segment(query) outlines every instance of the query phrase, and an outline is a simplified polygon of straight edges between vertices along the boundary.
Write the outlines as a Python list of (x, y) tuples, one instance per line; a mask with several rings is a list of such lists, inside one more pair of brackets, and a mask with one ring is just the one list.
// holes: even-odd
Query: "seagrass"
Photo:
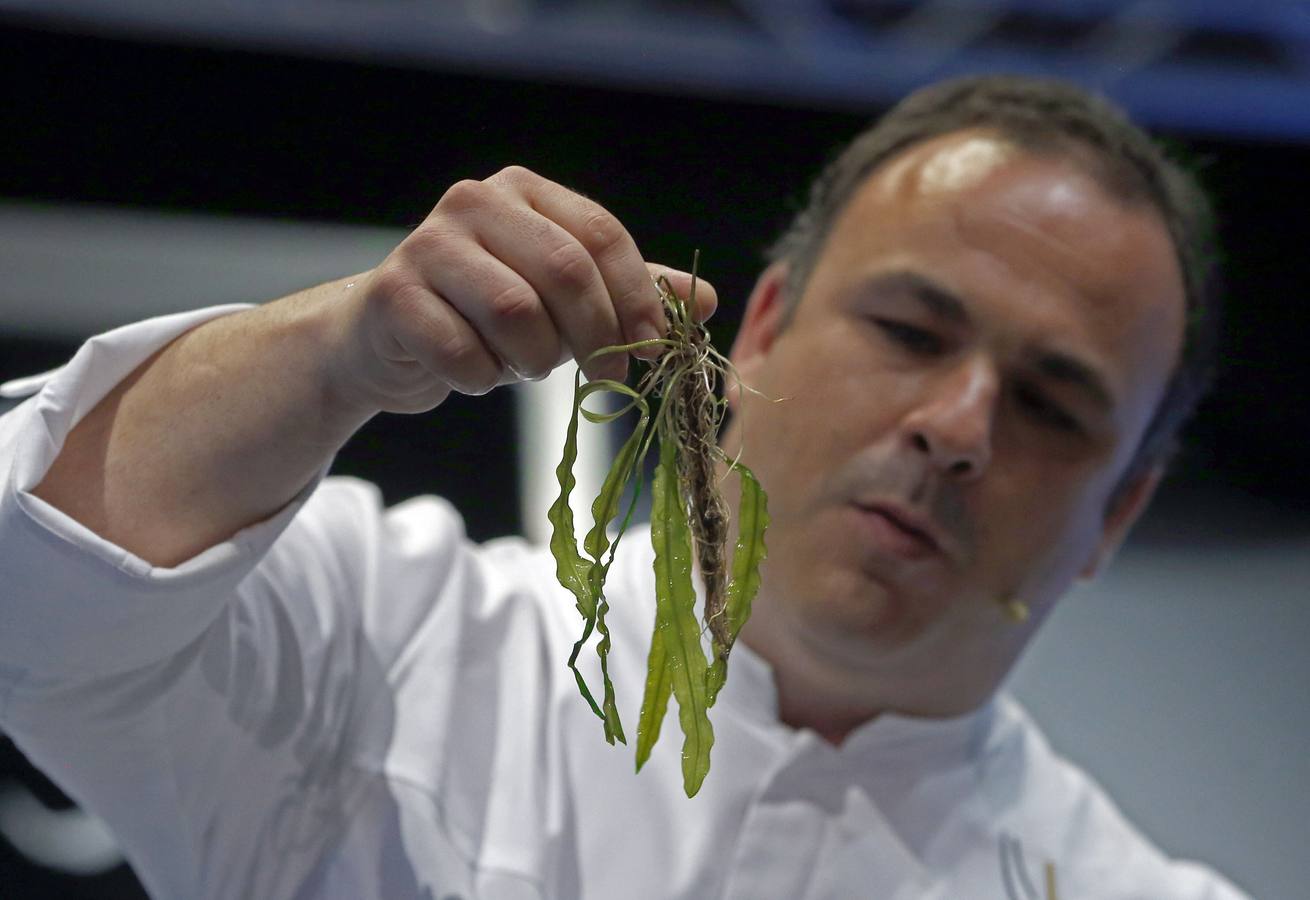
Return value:
[[(644, 460), (653, 442), (658, 444), (659, 459), (652, 485), (651, 531), (656, 612), (637, 731), (636, 766), (640, 771), (654, 749), (670, 696), (677, 700), (684, 739), (681, 761), (685, 792), (690, 797), (698, 791), (709, 769), (714, 730), (707, 714), (726, 680), (728, 657), (760, 584), (759, 567), (766, 555), (767, 499), (755, 476), (740, 461), (726, 457), (716, 440), (728, 403), (716, 394), (715, 385), (731, 374), (731, 363), (713, 347), (709, 334), (696, 315), (696, 255), (691, 289), (686, 303), (676, 296), (666, 278), (656, 280), (669, 326), (666, 338), (601, 348), (589, 358), (658, 346), (663, 352), (646, 367), (635, 388), (610, 378), (582, 383), (581, 367), (575, 379), (574, 404), (557, 477), (562, 491), (548, 513), (553, 530), (550, 543), (560, 583), (573, 594), (584, 626), (568, 662), (583, 697), (603, 723), (606, 741), (626, 743), (608, 663), (611, 648), (604, 583), (618, 545), (632, 518), (644, 479)], [(574, 487), (579, 418), (600, 426), (617, 421), (634, 412), (637, 424), (620, 449), (592, 506), (593, 525), (578, 549), (569, 497)], [(604, 691), (598, 703), (576, 661), (593, 632), (601, 635), (596, 645)], [(732, 516), (721, 492), (720, 466), (740, 478), (737, 537), (730, 560), (727, 550)], [(588, 410), (585, 401), (599, 391), (616, 394), (626, 400), (615, 412)], [(704, 586), (701, 619), (696, 616), (697, 596), (692, 581), (692, 568), (698, 569)], [(612, 540), (606, 529), (619, 520)]]

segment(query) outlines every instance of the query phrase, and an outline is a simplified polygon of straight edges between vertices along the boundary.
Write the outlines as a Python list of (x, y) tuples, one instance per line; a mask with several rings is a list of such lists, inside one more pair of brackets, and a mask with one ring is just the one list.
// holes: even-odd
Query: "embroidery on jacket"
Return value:
[(1008, 900), (1059, 900), (1059, 896), (1054, 863), (1048, 860), (1044, 862), (1043, 870), (1044, 880), (1044, 893), (1037, 890), (1030, 877), (1021, 842), (1015, 837), (1006, 832), (1001, 832), (999, 848), (1001, 875)]

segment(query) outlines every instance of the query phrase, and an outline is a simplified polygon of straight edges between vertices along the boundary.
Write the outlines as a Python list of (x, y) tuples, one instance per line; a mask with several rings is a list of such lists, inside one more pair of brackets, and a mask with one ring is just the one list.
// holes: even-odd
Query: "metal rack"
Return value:
[(1300, 138), (1310, 137), (1310, 2), (1187, 0), (759, 0), (271, 0), (181, 3), (170, 0), (0, 0), (0, 17), (95, 32), (365, 60), (403, 66), (460, 68), (544, 80), (565, 80), (843, 108), (884, 106), (921, 83), (959, 73), (1002, 70), (1057, 75), (1106, 92), (1152, 126), (1249, 137)]

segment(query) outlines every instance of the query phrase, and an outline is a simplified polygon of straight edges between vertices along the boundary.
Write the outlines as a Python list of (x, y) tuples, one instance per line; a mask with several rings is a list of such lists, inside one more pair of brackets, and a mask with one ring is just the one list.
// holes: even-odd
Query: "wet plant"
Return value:
[[(603, 723), (606, 741), (626, 743), (608, 667), (610, 640), (604, 584), (619, 542), (631, 521), (644, 478), (644, 461), (653, 443), (659, 447), (652, 488), (651, 535), (654, 552), (656, 615), (649, 652), (646, 684), (637, 727), (636, 768), (641, 770), (657, 740), (671, 695), (677, 701), (683, 737), (682, 768), (685, 792), (693, 797), (708, 773), (714, 736), (708, 714), (726, 680), (728, 658), (759, 587), (768, 518), (766, 495), (749, 469), (723, 452), (716, 439), (728, 405), (714, 387), (734, 375), (730, 361), (716, 350), (696, 314), (697, 254), (692, 267), (692, 285), (686, 302), (677, 297), (665, 277), (656, 279), (668, 325), (665, 338), (600, 348), (589, 359), (651, 347), (663, 350), (632, 385), (608, 378), (582, 383), (581, 369), (576, 377), (573, 408), (557, 477), (562, 491), (548, 513), (552, 528), (551, 546), (560, 583), (572, 593), (585, 624), (568, 662), (583, 697)], [(620, 419), (633, 412), (637, 424), (621, 446), (592, 505), (593, 524), (579, 548), (569, 498), (574, 487), (579, 417), (600, 426)], [(599, 704), (575, 663), (593, 631), (601, 635), (597, 645), (603, 688)], [(736, 541), (730, 558), (727, 551), (731, 513), (720, 491), (719, 465), (740, 478)], [(587, 409), (586, 400), (599, 392), (623, 397), (622, 407), (609, 413)], [(699, 569), (705, 597), (701, 621), (697, 617), (693, 569)], [(611, 541), (608, 528), (617, 520), (619, 524)]]

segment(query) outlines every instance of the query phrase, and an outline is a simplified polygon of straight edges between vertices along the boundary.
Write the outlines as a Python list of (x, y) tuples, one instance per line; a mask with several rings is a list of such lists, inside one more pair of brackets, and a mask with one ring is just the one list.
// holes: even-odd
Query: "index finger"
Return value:
[(661, 338), (666, 333), (666, 322), (658, 291), (634, 240), (618, 219), (599, 204), (525, 169), (505, 171), (505, 177), (516, 181), (530, 204), (538, 213), (555, 222), (575, 238), (591, 256), (610, 296), (625, 342), (630, 343)]

